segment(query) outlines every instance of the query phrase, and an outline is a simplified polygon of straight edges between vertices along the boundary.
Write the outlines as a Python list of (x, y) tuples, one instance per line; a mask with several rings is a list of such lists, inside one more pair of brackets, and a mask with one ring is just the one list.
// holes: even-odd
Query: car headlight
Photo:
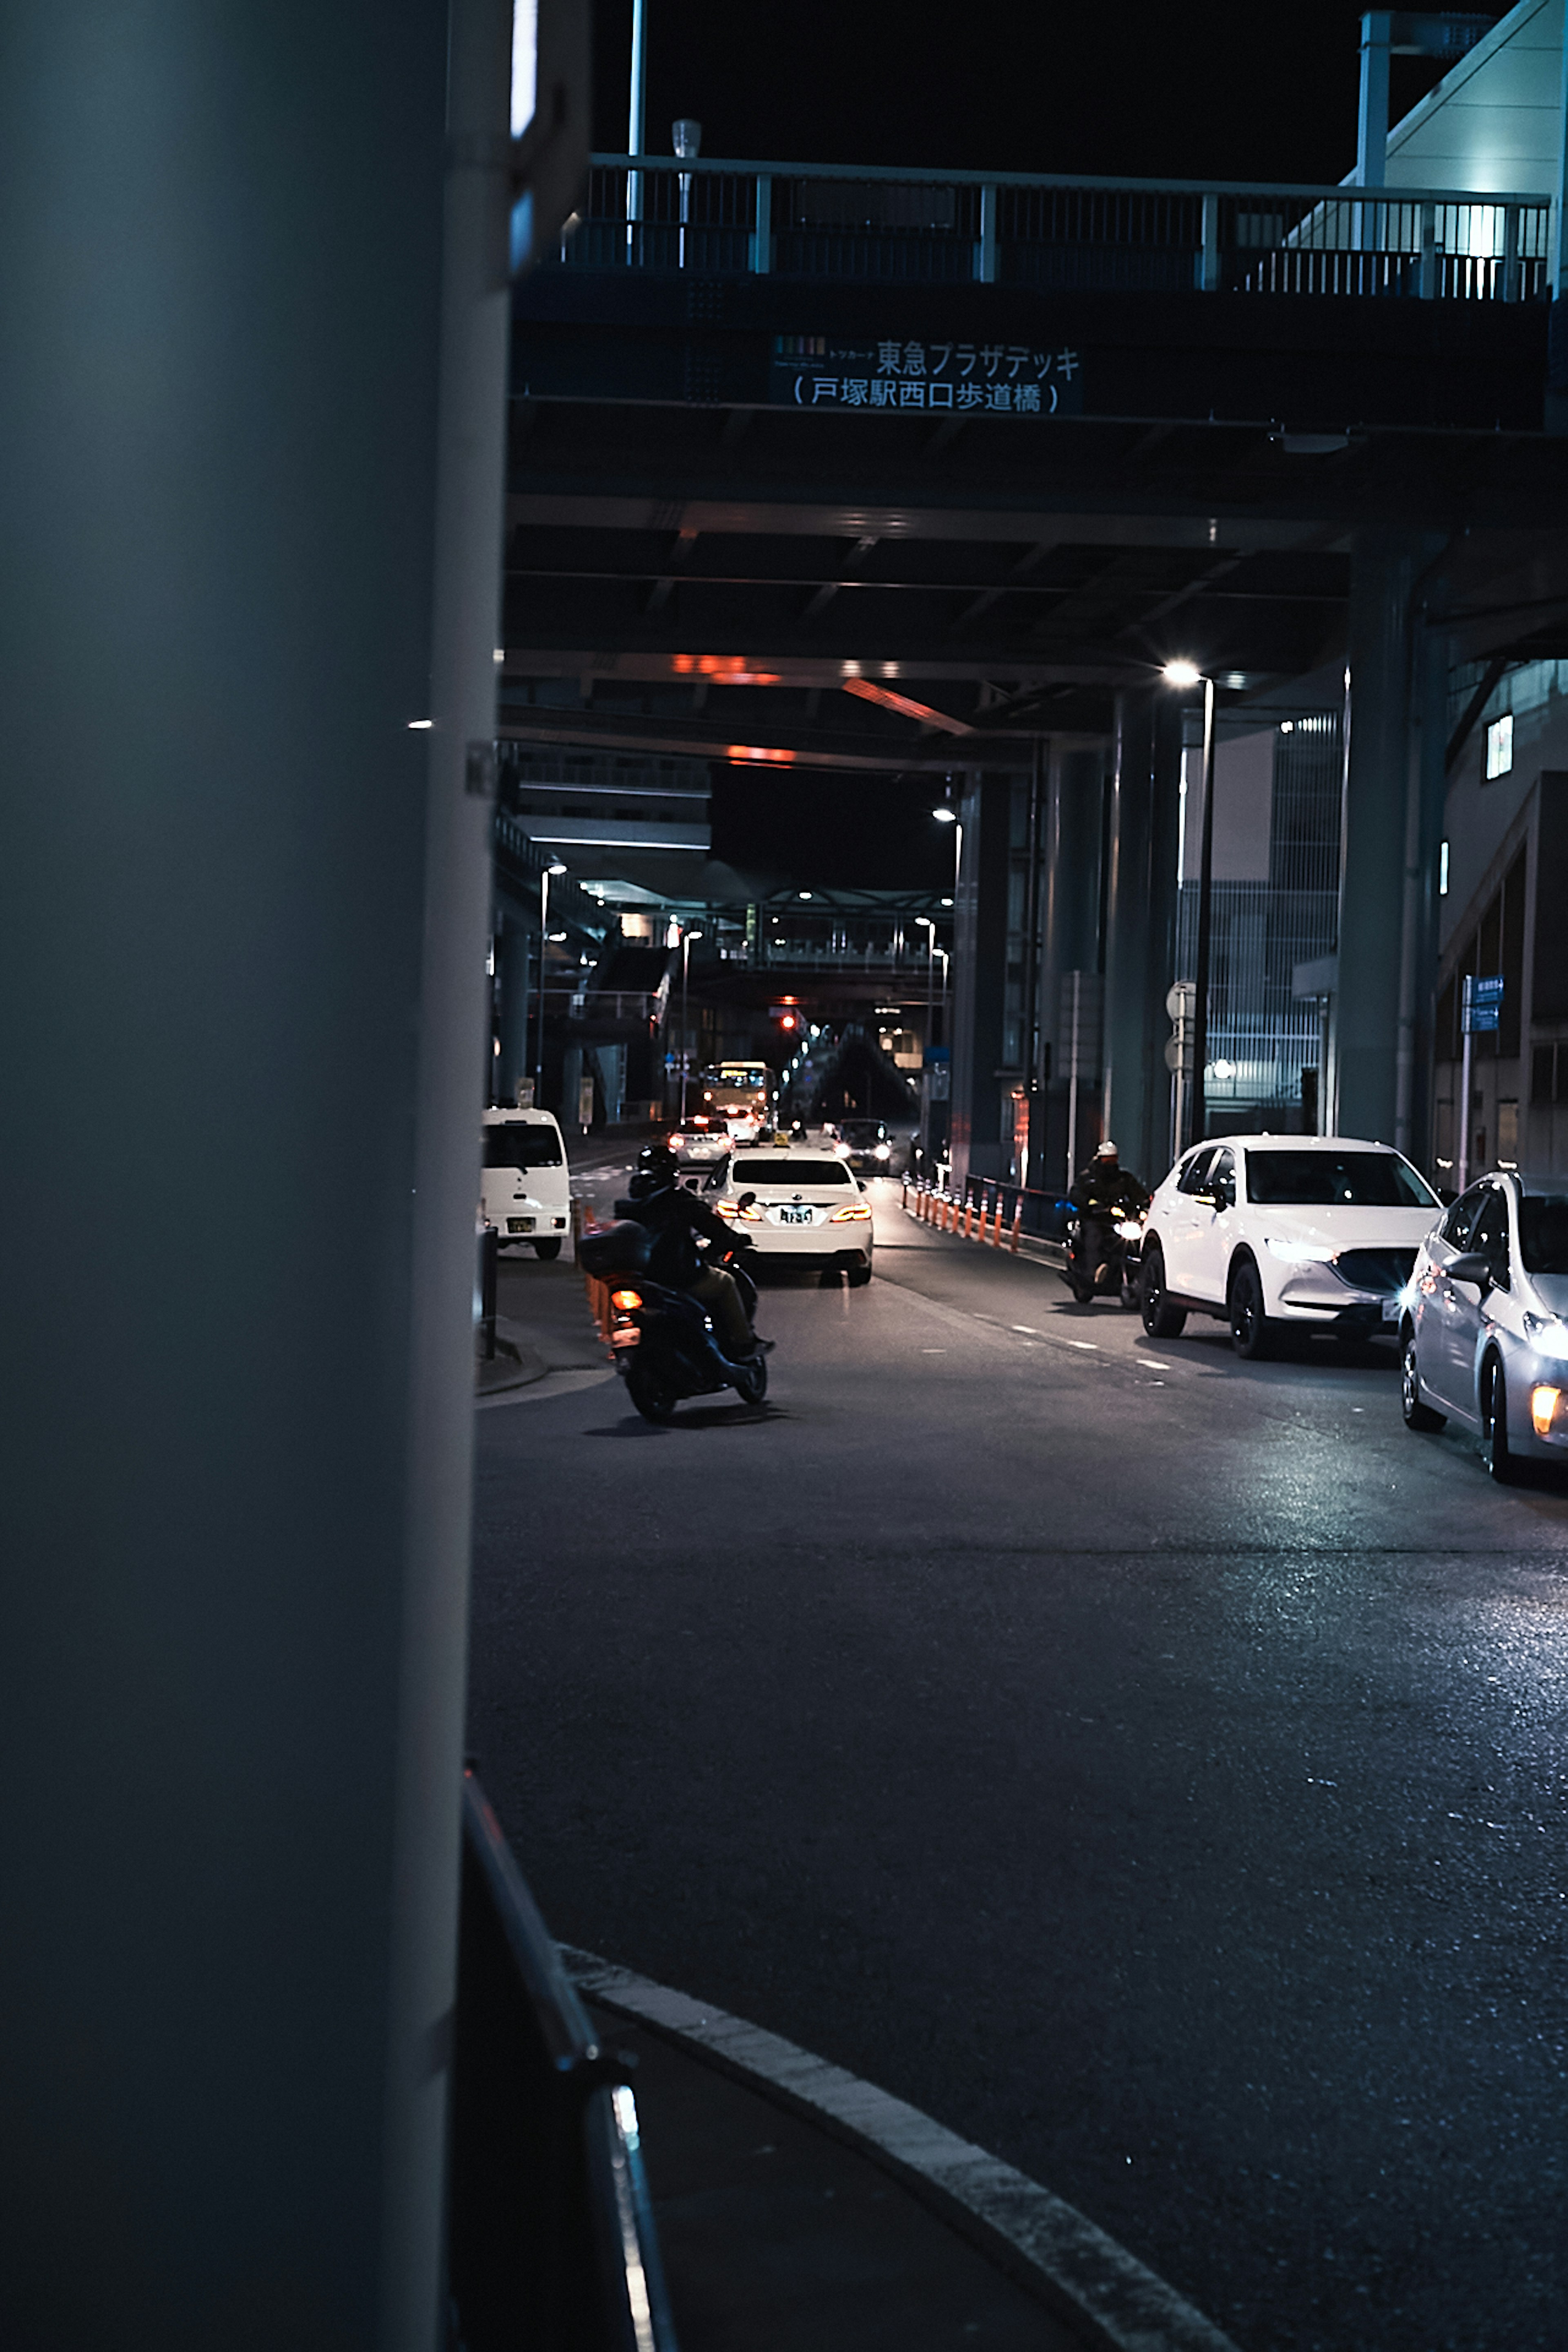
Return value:
[(1568, 1360), (1568, 1326), (1561, 1318), (1554, 1316), (1542, 1317), (1527, 1311), (1522, 1318), (1525, 1334), (1538, 1352), (1548, 1356)]
[(1265, 1236), (1265, 1246), (1278, 1258), (1289, 1264), (1331, 1264), (1337, 1254), (1332, 1246)]
[(890, 1146), (884, 1142), (875, 1147), (874, 1156), (879, 1160), (888, 1160), (890, 1156)]

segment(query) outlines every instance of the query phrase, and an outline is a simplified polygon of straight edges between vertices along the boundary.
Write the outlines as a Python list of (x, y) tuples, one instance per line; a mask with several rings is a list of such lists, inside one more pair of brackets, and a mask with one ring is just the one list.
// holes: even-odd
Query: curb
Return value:
[(581, 1949), (560, 1946), (561, 1958), (579, 1992), (600, 2006), (645, 2024), (854, 2147), (896, 2179), (1101, 2352), (1237, 2352), (1232, 2339), (1089, 2219), (1026, 2176), (913, 2107), (781, 2037)]

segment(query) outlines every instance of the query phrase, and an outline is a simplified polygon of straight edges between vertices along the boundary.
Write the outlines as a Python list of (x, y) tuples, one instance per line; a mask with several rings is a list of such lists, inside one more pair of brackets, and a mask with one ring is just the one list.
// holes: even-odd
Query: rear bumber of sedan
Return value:
[(870, 1267), (873, 1247), (871, 1213), (864, 1202), (829, 1203), (758, 1199), (752, 1210), (734, 1214), (736, 1228), (747, 1234), (759, 1255), (786, 1256)]

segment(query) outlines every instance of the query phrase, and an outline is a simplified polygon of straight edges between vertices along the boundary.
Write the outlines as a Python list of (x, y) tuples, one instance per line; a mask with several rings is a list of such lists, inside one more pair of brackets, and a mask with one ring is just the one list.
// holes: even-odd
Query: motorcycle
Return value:
[(1076, 1211), (1068, 1219), (1067, 1229), (1068, 1261), (1063, 1274), (1077, 1303), (1089, 1304), (1098, 1296), (1116, 1296), (1129, 1310), (1138, 1310), (1142, 1236), (1149, 1204), (1134, 1210), (1121, 1206), (1110, 1212)]
[[(682, 1399), (732, 1390), (748, 1404), (761, 1404), (767, 1392), (767, 1360), (762, 1349), (742, 1361), (731, 1361), (720, 1350), (710, 1318), (700, 1302), (685, 1292), (654, 1281), (645, 1273), (650, 1236), (641, 1225), (617, 1223), (582, 1237), (578, 1255), (587, 1272), (612, 1283), (610, 1344), (616, 1371), (626, 1381), (629, 1400), (645, 1420), (668, 1423)], [(726, 1251), (710, 1250), (709, 1263), (722, 1265), (735, 1279), (749, 1320), (754, 1321), (757, 1299), (755, 1284), (739, 1259), (748, 1239), (738, 1234)]]

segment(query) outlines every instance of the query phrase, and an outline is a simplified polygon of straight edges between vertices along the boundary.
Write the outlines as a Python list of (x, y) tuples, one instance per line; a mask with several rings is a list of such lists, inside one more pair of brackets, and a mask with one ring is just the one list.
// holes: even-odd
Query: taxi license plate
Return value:
[(535, 1220), (531, 1217), (508, 1217), (506, 1221), (508, 1233), (529, 1233), (534, 1230)]
[(779, 1213), (780, 1223), (810, 1224), (813, 1221), (813, 1212), (809, 1206), (783, 1206)]

